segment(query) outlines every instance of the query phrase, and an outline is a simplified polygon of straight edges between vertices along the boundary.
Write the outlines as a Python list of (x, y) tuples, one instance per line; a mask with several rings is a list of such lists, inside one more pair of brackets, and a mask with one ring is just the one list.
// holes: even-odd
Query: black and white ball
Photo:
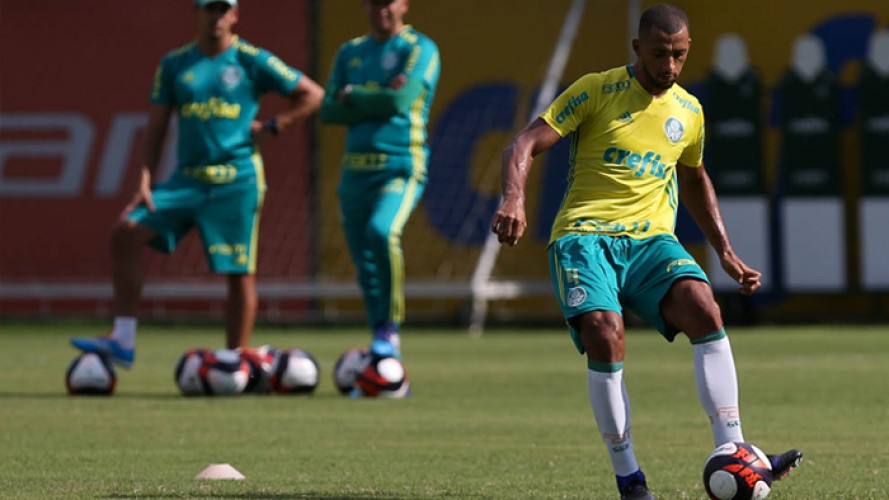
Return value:
[(710, 498), (714, 500), (763, 500), (769, 495), (773, 477), (769, 459), (759, 448), (749, 443), (739, 442), (730, 442), (717, 447), (708, 458), (705, 464), (703, 475), (704, 486)]
[(403, 363), (395, 357), (386, 357), (380, 358), (372, 357), (370, 363), (357, 375), (356, 386), (361, 392), (363, 396), (382, 398), (404, 398), (410, 393), (410, 384)]
[(174, 380), (181, 394), (185, 396), (197, 396), (206, 394), (200, 376), (200, 369), (204, 358), (211, 350), (203, 348), (194, 348), (188, 350), (181, 355), (177, 361), (174, 368)]
[(250, 376), (244, 392), (255, 394), (267, 394), (271, 392), (272, 388), (272, 379), (274, 372), (274, 366), (277, 360), (279, 354), (279, 350), (273, 347), (267, 345), (254, 349), (244, 349), (240, 351), (242, 356), (248, 363), (250, 367)]
[(338, 359), (334, 367), (333, 376), (335, 385), (342, 394), (347, 395), (353, 391), (359, 374), (367, 367), (371, 360), (371, 356), (367, 348), (356, 348), (347, 349)]
[(108, 358), (96, 353), (82, 353), (70, 363), (66, 373), (66, 386), (69, 395), (111, 395), (114, 391), (116, 384), (116, 374)]
[(199, 368), (199, 376), (206, 395), (227, 396), (241, 394), (245, 389), (250, 377), (250, 367), (247, 361), (243, 359), (239, 351), (226, 349), (219, 349), (205, 353)]
[(272, 365), (271, 387), (279, 394), (312, 394), (319, 384), (320, 376), (320, 368), (314, 357), (306, 351), (298, 348), (280, 350)]

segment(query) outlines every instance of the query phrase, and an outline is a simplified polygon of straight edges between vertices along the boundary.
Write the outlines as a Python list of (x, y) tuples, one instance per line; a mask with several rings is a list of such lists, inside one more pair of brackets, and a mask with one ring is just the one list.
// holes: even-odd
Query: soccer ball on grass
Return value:
[(306, 351), (298, 348), (281, 350), (276, 357), (271, 367), (270, 385), (279, 394), (310, 394), (314, 392), (318, 385), (320, 377), (320, 368), (314, 357)]
[(403, 363), (395, 357), (387, 357), (379, 358), (373, 355), (370, 362), (358, 375), (356, 381), (356, 388), (360, 390), (362, 395), (367, 397), (388, 398), (404, 398), (410, 393), (410, 384)]
[(245, 393), (260, 394), (266, 394), (271, 393), (273, 372), (274, 366), (277, 361), (279, 353), (278, 349), (267, 345), (254, 349), (244, 349), (240, 350), (242, 358), (246, 360), (250, 367), (250, 377), (244, 391)]
[(333, 372), (334, 383), (341, 394), (348, 395), (354, 388), (359, 374), (367, 367), (371, 360), (370, 352), (367, 348), (356, 348), (349, 349), (340, 356), (335, 364)]
[(250, 367), (247, 361), (243, 359), (239, 351), (227, 349), (219, 349), (205, 353), (197, 372), (206, 395), (227, 396), (241, 394), (246, 387), (250, 376)]
[(66, 373), (66, 386), (69, 395), (111, 395), (114, 391), (116, 384), (116, 374), (108, 357), (95, 353), (82, 353), (70, 363)]
[(204, 387), (200, 377), (199, 371), (204, 358), (210, 351), (204, 348), (195, 348), (188, 350), (180, 356), (175, 365), (174, 372), (174, 380), (182, 395), (187, 396), (197, 396), (205, 394)]
[(759, 448), (749, 443), (739, 442), (728, 442), (716, 448), (708, 458), (705, 464), (703, 475), (703, 480), (706, 491), (710, 498), (714, 500), (762, 500), (769, 495), (773, 477), (769, 459)]

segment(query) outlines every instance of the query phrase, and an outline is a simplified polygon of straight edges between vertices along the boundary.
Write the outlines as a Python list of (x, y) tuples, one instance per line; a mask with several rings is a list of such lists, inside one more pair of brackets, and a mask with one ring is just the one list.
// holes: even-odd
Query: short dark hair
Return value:
[(640, 19), (638, 31), (638, 36), (641, 37), (649, 32), (652, 27), (656, 28), (661, 31), (669, 35), (677, 33), (683, 29), (689, 27), (689, 23), (687, 15), (682, 9), (670, 4), (659, 4), (651, 7), (644, 11)]

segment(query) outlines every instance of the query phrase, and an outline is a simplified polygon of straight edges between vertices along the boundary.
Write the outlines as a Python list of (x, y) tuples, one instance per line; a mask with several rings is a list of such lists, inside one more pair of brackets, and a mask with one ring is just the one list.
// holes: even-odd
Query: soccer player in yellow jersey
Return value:
[[(588, 392), (596, 422), (611, 459), (621, 498), (653, 499), (635, 456), (630, 424), (630, 407), (623, 379), (625, 342), (622, 309), (627, 307), (656, 327), (669, 342), (681, 331), (691, 340), (699, 398), (709, 417), (715, 445), (744, 440), (739, 419), (737, 381), (732, 351), (706, 274), (674, 236), (674, 225), (680, 197), (718, 254), (724, 271), (737, 281), (741, 294), (750, 294), (760, 288), (760, 273), (746, 265), (734, 252), (720, 214), (714, 190), (703, 165), (704, 115), (698, 100), (676, 84), (691, 45), (687, 15), (674, 6), (661, 3), (643, 12), (633, 48), (637, 58), (634, 64), (580, 77), (512, 141), (504, 153), (502, 172), (503, 200), (492, 221), (492, 229), (502, 244), (517, 245), (527, 227), (524, 187), (533, 158), (555, 144), (562, 136), (571, 135), (569, 185), (553, 227), (548, 253), (554, 289), (578, 352), (587, 356)], [(800, 451), (794, 450), (770, 457), (776, 479), (787, 474), (803, 458)]]

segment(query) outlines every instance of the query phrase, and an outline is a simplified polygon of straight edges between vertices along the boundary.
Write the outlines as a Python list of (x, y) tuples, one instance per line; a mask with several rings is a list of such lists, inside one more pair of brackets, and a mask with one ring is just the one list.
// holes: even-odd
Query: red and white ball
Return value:
[(355, 386), (367, 397), (390, 398), (404, 398), (410, 393), (410, 383), (403, 363), (395, 357), (374, 358), (370, 362), (358, 375)]
[(242, 357), (247, 361), (250, 366), (250, 376), (244, 392), (255, 394), (267, 394), (271, 392), (274, 366), (277, 361), (279, 353), (278, 349), (267, 345), (254, 349), (245, 349), (241, 350)]
[(200, 377), (200, 367), (203, 362), (204, 356), (209, 353), (209, 350), (204, 348), (195, 348), (188, 350), (180, 356), (175, 365), (174, 370), (174, 380), (182, 395), (187, 396), (197, 396), (205, 394), (204, 387)]
[(342, 394), (347, 395), (354, 389), (359, 374), (367, 367), (371, 360), (370, 354), (368, 348), (356, 348), (347, 349), (338, 359), (334, 366), (333, 375), (335, 385)]
[(306, 351), (298, 348), (292, 348), (279, 351), (271, 368), (271, 387), (279, 394), (312, 394), (318, 386), (320, 378), (320, 368), (314, 357)]
[(108, 358), (96, 353), (82, 353), (71, 362), (66, 372), (66, 387), (69, 395), (112, 395), (116, 386), (116, 374)]
[(245, 390), (250, 377), (250, 368), (249, 364), (238, 351), (227, 349), (218, 349), (205, 354), (198, 370), (199, 375), (205, 394), (217, 396), (228, 396), (240, 394)]
[(703, 480), (706, 491), (710, 498), (714, 500), (763, 500), (769, 495), (773, 477), (769, 459), (759, 448), (749, 443), (739, 442), (730, 442), (719, 446), (711, 454), (706, 461), (703, 474)]

